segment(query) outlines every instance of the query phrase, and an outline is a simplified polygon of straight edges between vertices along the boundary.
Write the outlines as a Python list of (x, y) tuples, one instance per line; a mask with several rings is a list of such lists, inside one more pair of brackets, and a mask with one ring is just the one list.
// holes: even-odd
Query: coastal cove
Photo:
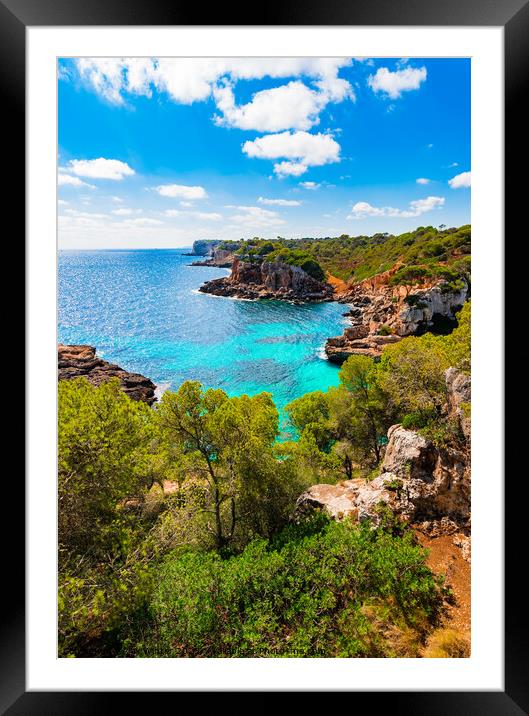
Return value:
[(324, 358), (323, 349), (327, 337), (342, 333), (347, 322), (343, 315), (346, 306), (333, 302), (296, 305), (282, 301), (251, 301), (226, 298), (201, 293), (197, 290), (203, 283), (230, 274), (225, 268), (192, 266), (188, 248), (152, 250), (60, 251), (59, 257), (58, 341), (67, 344), (87, 344), (96, 346), (98, 355), (129, 370), (148, 376), (158, 387), (158, 391), (177, 388), (186, 380), (199, 380), (205, 387), (222, 388), (230, 395), (251, 394), (269, 390), (280, 411), (289, 402), (309, 391), (325, 389), (338, 383), (338, 368)]
[[(57, 601), (45, 613), (57, 615), (57, 658), (106, 659), (468, 659), (473, 653), (471, 454), (472, 427), (471, 326), (472, 282), (470, 58), (317, 57), (157, 57), (59, 58), (57, 328)], [(477, 227), (481, 248), (488, 237)]]

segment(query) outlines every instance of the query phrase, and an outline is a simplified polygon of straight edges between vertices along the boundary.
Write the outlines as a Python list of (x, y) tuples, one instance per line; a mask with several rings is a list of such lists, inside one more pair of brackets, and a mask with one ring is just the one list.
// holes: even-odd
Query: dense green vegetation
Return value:
[(298, 266), (315, 279), (321, 281), (325, 281), (325, 272), (317, 261), (313, 258), (307, 252), (295, 249), (282, 248), (271, 252), (267, 255), (267, 260), (271, 261), (278, 260), (291, 265)]
[(222, 244), (221, 248), (227, 248), (234, 249), (236, 246), (235, 254), (247, 261), (280, 261), (287, 264), (297, 266), (301, 268), (312, 277), (319, 281), (325, 281), (325, 272), (317, 261), (306, 251), (294, 247), (288, 248), (280, 242), (267, 241), (260, 239), (255, 239), (248, 241), (243, 241), (234, 246), (233, 242), (226, 242)]
[[(59, 638), (61, 655), (82, 654), (93, 648), (144, 602), (150, 589), (157, 560), (169, 549), (214, 550), (225, 558), (241, 549), (256, 536), (270, 538), (284, 525), (297, 497), (306, 486), (292, 460), (280, 455), (275, 442), (278, 432), (278, 414), (269, 394), (229, 398), (222, 390), (203, 390), (197, 382), (185, 382), (176, 393), (166, 392), (155, 410), (122, 394), (117, 380), (95, 388), (83, 378), (59, 383)], [(172, 490), (165, 497), (161, 485), (168, 480)]]
[(354, 476), (369, 477), (378, 464), (388, 428), (399, 421), (406, 427), (422, 430), (426, 436), (438, 442), (462, 440), (459, 430), (442, 412), (447, 400), (444, 372), (451, 365), (466, 372), (470, 372), (470, 302), (466, 302), (459, 314), (459, 325), (449, 336), (435, 336), (428, 334), (418, 337), (408, 337), (397, 343), (386, 347), (379, 362), (364, 356), (351, 356), (340, 369), (340, 385), (325, 392), (318, 391), (306, 394), (291, 403), (286, 410), (299, 439), (294, 443), (286, 443), (284, 449), (293, 451), (299, 469), (315, 482), (331, 482), (334, 475), (349, 479)]
[(372, 236), (355, 236), (343, 235), (339, 237), (286, 239), (280, 237), (272, 242), (257, 238), (248, 241), (234, 242), (225, 242), (220, 246), (233, 249), (238, 246), (237, 253), (247, 256), (259, 257), (286, 249), (300, 255), (299, 261), (312, 259), (324, 273), (328, 273), (343, 280), (359, 281), (390, 269), (397, 263), (402, 263), (402, 271), (396, 279), (395, 283), (406, 283), (414, 272), (417, 278), (442, 278), (451, 283), (470, 278), (471, 246), (471, 228), (469, 224), (458, 228), (453, 228), (426, 226), (397, 236), (390, 234), (376, 234)]
[(399, 420), (442, 444), (458, 442), (458, 430), (442, 411), (447, 396), (443, 373), (449, 365), (470, 370), (470, 303), (459, 314), (459, 326), (451, 335), (411, 337), (386, 348), (379, 363), (362, 356), (352, 357), (341, 367), (339, 387), (307, 394), (290, 404), (287, 411), (296, 440), (278, 441), (278, 413), (269, 394), (230, 397), (220, 390), (205, 390), (196, 382), (185, 382), (176, 393), (167, 392), (155, 409), (129, 399), (114, 380), (95, 389), (84, 378), (59, 382), (59, 655), (71, 656), (414, 656), (439, 612), (440, 586), (424, 564), (424, 554), (404, 527), (391, 524), (375, 529), (318, 520), (294, 525), (288, 522), (298, 496), (310, 484), (336, 481), (354, 476), (374, 477), (388, 427)]
[(153, 657), (360, 657), (415, 656), (427, 627), (437, 616), (441, 603), (441, 584), (424, 564), (424, 550), (414, 545), (411, 533), (399, 538), (381, 530), (372, 530), (365, 525), (356, 529), (320, 518), (301, 526), (289, 526), (274, 540), (255, 539), (237, 556), (224, 561), (216, 552), (169, 554), (160, 569), (157, 584), (143, 622), (135, 624), (124, 645), (135, 655)]

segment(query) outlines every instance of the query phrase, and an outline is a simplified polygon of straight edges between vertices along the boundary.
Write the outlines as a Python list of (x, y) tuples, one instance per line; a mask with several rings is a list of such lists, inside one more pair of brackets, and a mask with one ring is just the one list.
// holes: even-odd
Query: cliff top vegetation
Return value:
[[(403, 264), (395, 282), (406, 282), (406, 267), (423, 268), (422, 278), (439, 278), (454, 282), (463, 278), (469, 282), (471, 262), (471, 225), (465, 225), (457, 228), (422, 226), (412, 231), (397, 235), (381, 233), (370, 236), (351, 236), (344, 234), (338, 237), (287, 239), (279, 237), (273, 242), (256, 237), (250, 240), (237, 242), (222, 242), (219, 247), (235, 250), (238, 255), (258, 259), (264, 257), (280, 257), (287, 262), (302, 266), (310, 258), (325, 272), (343, 280), (357, 282), (388, 270), (398, 263)], [(286, 248), (290, 253), (282, 253)]]

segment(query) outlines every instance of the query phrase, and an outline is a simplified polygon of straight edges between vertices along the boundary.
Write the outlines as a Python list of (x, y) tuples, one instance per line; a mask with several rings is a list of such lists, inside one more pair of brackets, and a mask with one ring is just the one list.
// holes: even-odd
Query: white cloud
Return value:
[(311, 181), (306, 181), (304, 182), (300, 182), (300, 186), (310, 190), (314, 190), (318, 189), (321, 185), (321, 184)]
[(349, 219), (361, 219), (369, 217), (396, 217), (405, 218), (416, 217), (437, 208), (442, 208), (445, 202), (445, 197), (430, 196), (424, 199), (414, 200), (409, 203), (409, 209), (404, 210), (391, 207), (375, 207), (366, 202), (357, 202), (352, 208), (351, 213), (346, 217)]
[(467, 188), (471, 186), (471, 173), (469, 170), (468, 172), (464, 172), (457, 175), (448, 181), (449, 184), (452, 189)]
[(63, 173), (58, 173), (58, 185), (63, 186), (68, 185), (78, 187), (85, 187), (95, 189), (96, 187), (81, 180), (78, 177)]
[(319, 114), (330, 101), (339, 102), (346, 98), (354, 99), (354, 94), (350, 85), (345, 80), (335, 79), (318, 82), (318, 90), (311, 89), (299, 81), (292, 81), (285, 85), (260, 91), (254, 94), (251, 102), (237, 107), (232, 85), (226, 82), (216, 87), (213, 92), (217, 107), (223, 115), (215, 117), (215, 122), (219, 125), (266, 132), (275, 132), (287, 129), (295, 129), (306, 130), (319, 123)]
[(286, 131), (278, 134), (270, 134), (244, 143), (242, 148), (244, 153), (251, 158), (272, 159), (283, 158), (289, 160), (274, 164), (274, 172), (280, 176), (289, 175), (298, 176), (306, 172), (309, 166), (319, 166), (340, 161), (340, 145), (328, 134), (312, 134), (302, 131), (290, 132)]
[(136, 173), (127, 163), (113, 159), (100, 158), (90, 160), (70, 160), (67, 170), (77, 176), (87, 177), (95, 179), (100, 179), (121, 180), (126, 176), (131, 176)]
[(286, 223), (276, 212), (259, 207), (251, 206), (229, 206), (226, 208), (232, 208), (237, 210), (242, 213), (231, 216), (230, 220), (240, 225), (251, 226), (257, 228), (265, 228), (271, 226), (281, 225)]
[(109, 219), (105, 214), (88, 212), (84, 212), (74, 209), (65, 209), (64, 214), (58, 215), (58, 221), (59, 229), (69, 231), (74, 231), (80, 229), (97, 229), (101, 230), (105, 225), (105, 220)]
[(123, 81), (122, 72), (124, 68), (123, 61), (112, 59), (99, 58), (95, 60), (87, 58), (81, 58), (76, 60), (77, 69), (81, 78), (88, 82), (98, 94), (111, 103), (119, 104), (123, 104), (123, 99), (121, 93), (123, 86)]
[(459, 166), (459, 163), (458, 162), (454, 162), (449, 165), (448, 164), (448, 168), (454, 168)]
[(281, 177), (288, 176), (299, 176), (305, 173), (308, 169), (307, 165), (301, 162), (296, 162), (285, 161), (274, 164), (274, 171), (277, 175)]
[(123, 199), (121, 197), (117, 196), (113, 196), (111, 197), (112, 201), (113, 201), (117, 203), (122, 203), (123, 201)]
[(127, 216), (132, 215), (136, 213), (141, 213), (142, 211), (141, 209), (121, 208), (117, 208), (119, 209), (112, 210), (112, 214), (119, 216)]
[(91, 212), (83, 212), (75, 209), (66, 209), (64, 213), (72, 217), (77, 218), (100, 219), (104, 219), (108, 217), (104, 214)]
[(192, 216), (196, 217), (197, 219), (209, 221), (218, 221), (222, 219), (222, 215), (218, 213), (214, 212), (190, 212)]
[(429, 184), (431, 180), (427, 178), (417, 178), (416, 181), (416, 183), (421, 185), (425, 185)]
[(351, 58), (158, 58), (84, 58), (76, 60), (77, 69), (81, 78), (106, 100), (117, 105), (125, 105), (124, 95), (140, 95), (150, 97), (154, 90), (165, 93), (175, 102), (188, 104), (209, 99), (220, 79), (226, 78), (234, 82), (240, 80), (261, 79), (265, 77), (282, 78), (305, 76), (314, 80), (317, 87), (329, 97), (329, 101), (341, 101), (337, 98), (350, 90), (349, 83), (337, 77), (340, 68), (351, 65)]
[(398, 99), (404, 91), (417, 90), (426, 79), (427, 75), (426, 67), (418, 68), (407, 67), (393, 72), (386, 67), (382, 67), (377, 70), (376, 75), (370, 75), (368, 79), (368, 85), (372, 88), (375, 93), (382, 92), (392, 99)]
[(300, 206), (303, 202), (295, 200), (275, 199), (271, 199), (262, 197), (258, 197), (258, 202), (267, 205), (274, 205), (291, 207), (294, 206)]
[(207, 198), (207, 194), (205, 190), (202, 186), (192, 186), (172, 184), (165, 185), (160, 185), (152, 188), (164, 197), (171, 198), (181, 198), (190, 201)]
[(445, 201), (445, 197), (430, 196), (424, 199), (415, 200), (410, 202), (410, 206), (415, 215), (419, 215), (427, 212), (432, 210), (436, 208), (440, 208), (444, 205)]

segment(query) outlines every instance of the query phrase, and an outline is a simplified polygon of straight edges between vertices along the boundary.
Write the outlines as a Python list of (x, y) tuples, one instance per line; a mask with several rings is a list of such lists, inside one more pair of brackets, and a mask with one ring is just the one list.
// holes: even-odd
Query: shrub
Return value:
[(439, 416), (446, 401), (446, 387), (444, 371), (450, 366), (442, 340), (427, 334), (420, 337), (407, 337), (398, 343), (385, 347), (377, 371), (377, 378), (382, 388), (402, 415), (424, 411), (436, 411)]
[(59, 565), (58, 586), (59, 656), (84, 655), (94, 642), (98, 642), (144, 599), (149, 588), (149, 565), (153, 550), (147, 539), (149, 520), (145, 520), (126, 504), (141, 505), (146, 489), (153, 480), (153, 467), (148, 449), (151, 432), (152, 412), (146, 404), (132, 400), (122, 392), (117, 379), (95, 388), (85, 378), (59, 382), (58, 461), (58, 489), (59, 511), (58, 528)]
[(204, 555), (193, 553), (169, 557), (159, 572), (157, 585), (149, 609), (150, 625), (128, 641), (142, 657), (387, 657), (402, 655), (402, 642), (406, 642), (406, 655), (414, 655), (430, 624), (435, 622), (442, 600), (440, 582), (425, 565), (423, 549), (415, 545), (411, 532), (397, 538), (382, 530), (328, 521), (320, 516), (315, 521), (288, 527), (274, 542), (256, 539), (240, 555), (223, 561), (215, 552)]
[(432, 410), (419, 410), (414, 412), (406, 414), (401, 421), (402, 427), (408, 429), (418, 429), (423, 428), (433, 421), (437, 420), (437, 413)]
[(397, 271), (392, 277), (389, 284), (394, 286), (398, 285), (415, 285), (421, 283), (430, 275), (430, 271), (425, 266), (405, 266)]
[(411, 294), (404, 299), (407, 304), (413, 307), (420, 309), (426, 308), (428, 305), (423, 299), (423, 297), (417, 294)]
[(321, 281), (325, 281), (325, 273), (318, 262), (307, 252), (295, 249), (281, 248), (268, 254), (267, 261), (278, 261), (299, 267), (316, 280)]

